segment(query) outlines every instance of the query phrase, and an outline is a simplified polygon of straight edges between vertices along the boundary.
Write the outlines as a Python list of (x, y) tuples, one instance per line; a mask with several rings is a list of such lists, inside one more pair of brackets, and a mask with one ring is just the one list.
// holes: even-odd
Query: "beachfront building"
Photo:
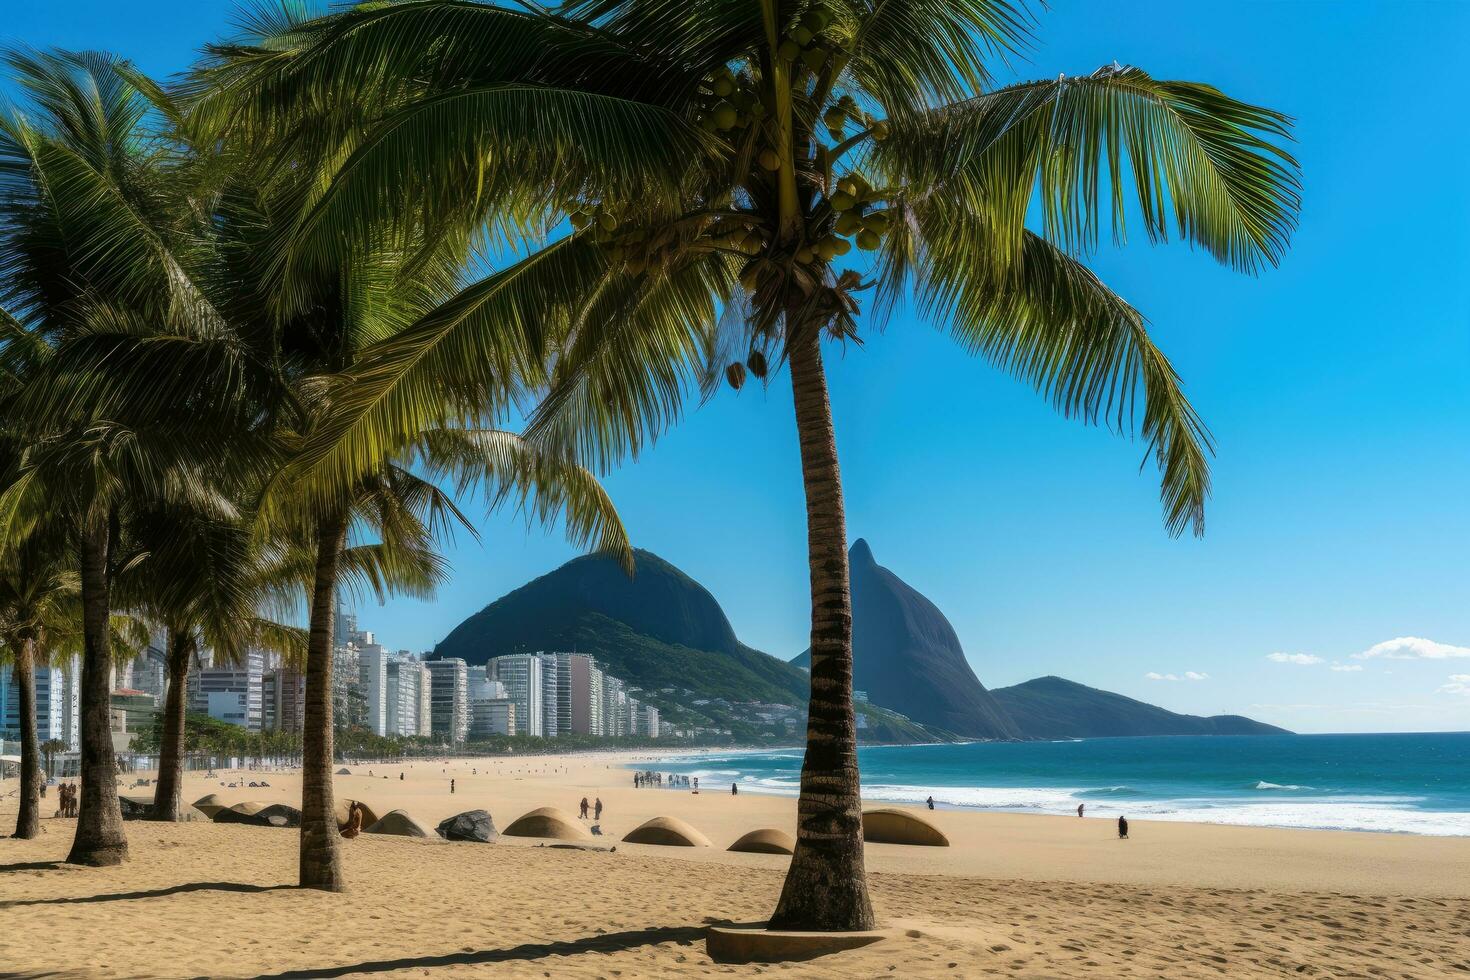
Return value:
[(542, 734), (548, 738), (556, 737), (563, 732), (560, 711), (560, 676), (556, 654), (537, 653), (536, 657), (540, 660), (542, 677)]
[(399, 651), (388, 658), (385, 677), (387, 709), (386, 726), (389, 735), (414, 736), (430, 734), (432, 704), (430, 679), (424, 664), (407, 651)]
[(639, 710), (640, 724), (640, 734), (650, 738), (658, 738), (662, 732), (659, 710), (654, 705), (642, 705)]
[(627, 735), (627, 697), (623, 681), (604, 672), (603, 676), (602, 693), (603, 708), (602, 712), (603, 722), (602, 736), (610, 738)]
[(291, 666), (281, 666), (263, 673), (262, 726), (265, 730), (298, 733), (302, 732), (304, 727), (306, 678), (303, 672)]
[(431, 734), (453, 743), (464, 742), (469, 734), (468, 664), (458, 657), (425, 662), (431, 681)]
[[(72, 751), (77, 748), (69, 737), (68, 724), (69, 718), (64, 706), (67, 693), (66, 671), (59, 667), (37, 666), (34, 672), (35, 699), (39, 742), (58, 740), (67, 742)], [(21, 721), (19, 706), (19, 689), (14, 680), (13, 671), (8, 666), (0, 668), (0, 736), (7, 740), (18, 741), (20, 737)]]
[(572, 733), (584, 735), (599, 736), (604, 735), (603, 712), (603, 697), (604, 675), (590, 655), (580, 654), (558, 654), (559, 677), (564, 673), (567, 682), (566, 713)]
[(471, 718), (470, 739), (475, 740), (497, 735), (517, 735), (517, 706), (515, 701), (506, 697), (477, 699), (471, 702)]
[(543, 718), (544, 700), (544, 670), (541, 658), (534, 654), (516, 654), (492, 658), (487, 665), (490, 675), (504, 686), (506, 697), (516, 705), (516, 722), (518, 733), (523, 735), (544, 736)]
[(186, 691), (189, 710), (207, 714), (213, 718), (254, 730), (261, 730), (263, 718), (263, 688), (265, 656), (261, 650), (247, 650), (238, 663), (214, 665), (212, 655), (201, 656), (202, 667), (189, 675)]
[(387, 664), (389, 655), (380, 644), (371, 641), (371, 634), (367, 634), (368, 640), (358, 650), (358, 673), (365, 706), (365, 726), (375, 734), (380, 736), (388, 734)]

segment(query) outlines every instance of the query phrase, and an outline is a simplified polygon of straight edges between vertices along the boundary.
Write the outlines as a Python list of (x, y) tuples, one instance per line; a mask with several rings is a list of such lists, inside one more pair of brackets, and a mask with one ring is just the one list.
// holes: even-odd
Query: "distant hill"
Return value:
[(437, 657), (459, 657), (474, 665), (504, 654), (542, 650), (576, 651), (590, 654), (607, 664), (613, 674), (645, 688), (688, 687), (693, 683), (704, 696), (792, 703), (807, 696), (808, 676), (784, 662), (740, 643), (721, 607), (708, 590), (674, 566), (648, 550), (635, 551), (636, 575), (630, 579), (615, 560), (597, 554), (580, 557), (500, 598), (458, 625), (434, 650)]
[[(635, 551), (636, 576), (630, 578), (611, 558), (595, 555), (579, 557), (505, 595), (463, 621), (435, 648), (434, 657), (458, 657), (477, 665), (504, 654), (540, 651), (574, 651), (592, 655), (614, 675), (645, 691), (640, 697), (661, 707), (679, 706), (684, 712), (666, 719), (726, 727), (748, 735), (756, 729), (738, 703), (755, 701), (799, 707), (802, 724), (780, 734), (802, 736), (810, 679), (803, 670), (741, 643), (721, 607), (709, 591), (673, 565), (649, 551)], [(869, 741), (913, 742), (952, 739), (951, 733), (922, 726), (884, 709), (859, 706), (866, 720), (859, 736)]]
[[(872, 702), (902, 713), (921, 723), (937, 726), (967, 737), (1008, 739), (1022, 736), (1014, 722), (981, 683), (967, 661), (955, 631), (937, 606), (885, 567), (878, 565), (866, 540), (858, 539), (849, 551), (853, 612), (854, 687), (866, 691)], [(791, 662), (798, 666), (809, 666), (809, 649)]]
[(1286, 730), (1236, 715), (1202, 716), (1180, 714), (1127, 697), (1093, 688), (1055, 676), (1045, 676), (1010, 687), (996, 689), (990, 692), (1009, 714), (1025, 737), (1039, 739), (1163, 735), (1231, 735), (1290, 734)]

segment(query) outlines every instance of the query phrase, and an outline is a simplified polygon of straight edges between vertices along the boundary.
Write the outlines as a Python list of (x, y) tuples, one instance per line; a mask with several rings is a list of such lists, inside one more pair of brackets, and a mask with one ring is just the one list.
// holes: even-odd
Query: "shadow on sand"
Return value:
[[(286, 889), (295, 889), (295, 885), (261, 885), (230, 882), (192, 882), (158, 889), (150, 890), (71, 897), (0, 901), (0, 909), (44, 905), (84, 904), (145, 899), (202, 891), (213, 891), (247, 893), (258, 893)], [(60, 862), (39, 862), (43, 866), (59, 866)], [(19, 865), (1, 866), (9, 870), (18, 870)]]
[(608, 954), (650, 945), (672, 942), (688, 945), (701, 941), (706, 933), (706, 925), (655, 927), (602, 934), (571, 941), (531, 943), (505, 948), (364, 962), (259, 975), (253, 980), (305, 980), (309, 978), (331, 978), (360, 973), (379, 973), (416, 968), (425, 969), (447, 966), (488, 964), (537, 960), (555, 956), (575, 956), (587, 953)]

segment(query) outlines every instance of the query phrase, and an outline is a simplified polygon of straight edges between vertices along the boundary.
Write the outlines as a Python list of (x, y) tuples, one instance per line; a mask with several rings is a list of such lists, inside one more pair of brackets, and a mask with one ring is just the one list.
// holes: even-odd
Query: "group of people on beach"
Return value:
[(69, 818), (74, 818), (78, 816), (79, 802), (79, 785), (63, 783), (58, 786), (59, 808), (58, 813), (60, 817)]
[(666, 785), (671, 788), (692, 788), (697, 791), (699, 787), (699, 778), (685, 775), (650, 771), (634, 772), (633, 783), (635, 788), (664, 788)]
[(604, 807), (600, 797), (595, 799), (595, 803), (589, 804), (588, 799), (584, 796), (580, 802), (580, 812), (579, 814), (582, 819), (587, 819), (589, 815), (589, 808), (593, 813), (592, 819), (599, 823)]

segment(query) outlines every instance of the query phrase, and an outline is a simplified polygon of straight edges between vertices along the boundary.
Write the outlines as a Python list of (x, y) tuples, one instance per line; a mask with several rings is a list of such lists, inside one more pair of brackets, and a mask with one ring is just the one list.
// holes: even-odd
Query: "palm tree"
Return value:
[(216, 662), (238, 662), (251, 649), (268, 649), (298, 662), (304, 653), (305, 632), (261, 613), (269, 611), (282, 618), (294, 610), (302, 584), (301, 567), (288, 548), (266, 547), (253, 540), (248, 519), (228, 522), (177, 505), (145, 512), (135, 524), (138, 534), (149, 542), (149, 559), (119, 581), (119, 598), (163, 627), (168, 675), (159, 750), (159, 770), (152, 819), (173, 822), (180, 820), (188, 674), (203, 645), (211, 649)]
[[(171, 148), (156, 136), (142, 82), (124, 66), (104, 55), (11, 52), (3, 58), (24, 97), (23, 108), (0, 118), (0, 306), (6, 310), (8, 348), (22, 351), (28, 368), (5, 393), (5, 435), (21, 451), (0, 489), (0, 540), (12, 546), (26, 540), (43, 514), (63, 519), (78, 557), (84, 641), (81, 693), (82, 788), (79, 820), (69, 862), (93, 865), (117, 864), (128, 856), (117, 796), (109, 713), (113, 648), (111, 591), (118, 572), (142, 559), (128, 522), (139, 503), (167, 499), (206, 509), (219, 500), (204, 476), (236, 465), (219, 446), (215, 413), (163, 411), (141, 383), (139, 399), (152, 413), (114, 414), (92, 397), (104, 363), (121, 372), (136, 368), (150, 338), (181, 336), (213, 327), (178, 260), (192, 216), (176, 184)], [(214, 453), (212, 459), (190, 452), (200, 446)]]
[[(300, 885), (327, 890), (344, 888), (332, 787), (333, 739), (332, 674), (335, 605), (342, 585), (428, 594), (445, 571), (435, 549), (455, 525), (473, 529), (454, 498), (481, 488), (492, 505), (512, 502), (543, 522), (563, 520), (572, 539), (627, 556), (627, 539), (608, 498), (594, 478), (575, 463), (478, 424), (507, 400), (520, 382), (513, 376), (466, 394), (446, 387), (436, 405), (407, 432), (353, 447), (361, 454), (345, 461), (320, 431), (329, 407), (345, 395), (334, 379), (354, 364), (362, 348), (391, 337), (453, 290), (462, 239), (442, 236), (432, 243), (412, 232), (386, 227), (371, 241), (338, 249), (307, 275), (285, 279), (274, 260), (275, 244), (293, 228), (312, 188), (288, 176), (311, 168), (277, 165), (293, 151), (280, 143), (247, 143), (229, 129), (209, 133), (183, 109), (171, 110), (182, 136), (198, 147), (199, 168), (216, 179), (204, 200), (211, 218), (197, 274), (203, 295), (224, 324), (247, 383), (227, 399), (254, 406), (254, 434), (271, 445), (278, 465), (259, 493), (254, 515), (257, 536), (279, 543), (290, 561), (308, 560), (300, 570), (308, 606)], [(162, 370), (178, 390), (149, 395), (168, 402), (191, 388), (186, 371)]]
[(75, 616), (78, 585), (70, 555), (65, 552), (63, 540), (53, 533), (49, 538), (37, 535), (16, 548), (0, 553), (0, 653), (6, 654), (12, 663), (20, 719), (21, 751), (21, 784), (15, 838), (32, 839), (39, 833), (39, 800), (41, 768), (35, 693), (35, 667), (48, 661), (49, 641), (54, 634), (67, 630)]
[[(842, 491), (821, 341), (857, 339), (861, 291), (873, 287), (880, 316), (905, 298), (970, 351), (1034, 386), (1066, 416), (1140, 433), (1158, 462), (1167, 529), (1201, 533), (1208, 490), (1209, 436), (1141, 317), (1083, 264), (1106, 221), (1120, 239), (1128, 216), (1155, 242), (1175, 234), (1243, 272), (1280, 260), (1298, 208), (1296, 164), (1282, 147), (1290, 125), (1282, 114), (1235, 100), (1203, 83), (1157, 80), (1134, 66), (994, 88), (985, 65), (1028, 41), (1030, 18), (1007, 1), (876, 3), (871, 0), (573, 0), (550, 12), (448, 0), (362, 6), (307, 23), (264, 22), (255, 41), (217, 49), (204, 108), (238, 124), (341, 150), (320, 173), (324, 190), (303, 214), (280, 263), (289, 276), (314, 268), (338, 241), (360, 239), (385, 218), (431, 235), (496, 217), (520, 258), (356, 359), (327, 428), (338, 447), (403, 430), (445, 384), (483, 383), (490, 371), (467, 351), (500, 350), (535, 317), (536, 338), (557, 352), (551, 386), (531, 431), (539, 441), (612, 460), (637, 451), (677, 417), (688, 387), (767, 378), (784, 362), (790, 370), (806, 493), (812, 608), (812, 686), (795, 855), (772, 926), (832, 930), (869, 928), (851, 692), (851, 618)], [(373, 124), (346, 146), (332, 127), (305, 125), (345, 91)], [(869, 256), (842, 269), (852, 244)]]

